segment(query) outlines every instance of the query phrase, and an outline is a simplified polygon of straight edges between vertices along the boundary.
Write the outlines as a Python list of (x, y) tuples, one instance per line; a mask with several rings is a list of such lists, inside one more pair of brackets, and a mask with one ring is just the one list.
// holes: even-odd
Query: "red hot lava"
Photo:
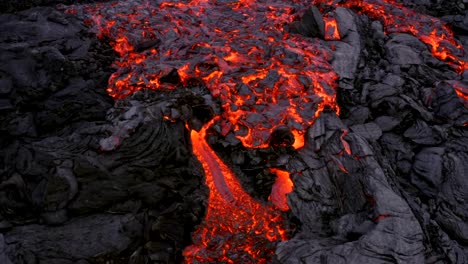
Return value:
[[(448, 63), (460, 74), (468, 69), (467, 59), (462, 46), (456, 39), (453, 33), (440, 19), (418, 13), (408, 8), (394, 0), (351, 0), (347, 1), (335, 0), (313, 0), (312, 2), (317, 5), (322, 5), (343, 6), (367, 15), (373, 19), (381, 21), (385, 27), (386, 33), (406, 33), (414, 35), (429, 47), (433, 55), (437, 58)], [(466, 92), (461, 90), (459, 86), (454, 86), (455, 92), (464, 104), (468, 106), (468, 96)], [(334, 27), (330, 23), (326, 18), (326, 27)]]
[(340, 40), (340, 35), (339, 35), (337, 22), (334, 18), (330, 17), (324, 17), (325, 29), (325, 34), (324, 38), (327, 40)]
[(269, 198), (276, 207), (283, 211), (287, 211), (290, 209), (287, 200), (287, 196), (293, 189), (293, 183), (290, 178), (289, 172), (282, 170), (277, 169), (273, 168), (269, 171), (277, 175), (274, 185), (273, 183), (271, 194)]
[[(311, 125), (315, 117), (326, 105), (336, 109), (334, 85), (337, 77), (330, 64), (330, 50), (318, 40), (307, 40), (299, 35), (290, 35), (282, 29), (294, 19), (292, 12), (301, 6), (297, 1), (287, 5), (280, 1), (241, 1), (218, 3), (214, 1), (195, 1), (188, 2), (159, 2), (156, 6), (140, 1), (127, 2), (123, 1), (110, 4), (111, 8), (96, 5), (84, 9), (92, 16), (88, 22), (95, 25), (99, 35), (111, 38), (111, 44), (121, 57), (116, 63), (117, 72), (110, 77), (108, 91), (116, 99), (125, 97), (140, 89), (174, 89), (177, 84), (163, 83), (161, 79), (175, 68), (183, 84), (193, 78), (201, 79), (214, 96), (220, 99), (223, 109), (221, 126), (225, 134), (234, 133), (246, 147), (264, 147), (272, 131), (278, 126), (285, 125), (289, 127), (296, 139), (294, 145), (297, 149), (303, 145), (303, 132), (307, 126)], [(275, 242), (286, 239), (281, 212), (277, 209), (288, 210), (286, 195), (293, 188), (287, 172), (276, 169), (277, 179), (270, 197), (274, 205), (259, 202), (250, 197), (241, 187), (235, 176), (210, 148), (204, 139), (208, 125), (199, 133), (192, 131), (193, 151), (203, 166), (210, 192), (206, 218), (193, 235), (194, 244), (183, 252), (187, 262), (265, 263), (273, 256)], [(337, 39), (337, 30), (332, 31), (330, 37)]]

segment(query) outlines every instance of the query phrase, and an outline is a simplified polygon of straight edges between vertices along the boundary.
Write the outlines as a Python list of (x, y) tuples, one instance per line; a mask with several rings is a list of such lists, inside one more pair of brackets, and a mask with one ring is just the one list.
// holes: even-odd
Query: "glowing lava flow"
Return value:
[(452, 86), (454, 87), (456, 93), (462, 100), (465, 106), (468, 107), (468, 87), (467, 85), (463, 85), (459, 82), (452, 82)]
[(206, 130), (213, 122), (211, 122), (199, 132), (191, 131), (191, 136), (194, 153), (203, 166), (206, 177), (206, 184), (210, 190), (207, 213), (203, 223), (197, 229), (193, 235), (194, 244), (185, 249), (184, 254), (186, 262), (190, 263), (199, 262), (222, 263), (266, 263), (274, 253), (275, 247), (274, 242), (286, 239), (285, 230), (283, 226), (284, 222), (279, 212), (273, 206), (256, 201), (244, 191), (235, 176), (210, 147), (205, 140)]
[(337, 22), (334, 18), (328, 17), (324, 17), (325, 29), (325, 33), (324, 38), (327, 40), (340, 40), (341, 37), (340, 36), (338, 30), (338, 26)]
[[(178, 0), (156, 1), (134, 0), (91, 5), (74, 12), (88, 18), (87, 23), (94, 26), (100, 36), (109, 38), (113, 47), (121, 57), (115, 64), (117, 71), (111, 76), (107, 90), (114, 98), (122, 98), (142, 89), (173, 89), (182, 84), (177, 81), (164, 81), (164, 77), (175, 71), (183, 84), (189, 84), (194, 78), (202, 81), (214, 96), (220, 99), (223, 110), (222, 117), (223, 137), (232, 132), (246, 147), (266, 147), (267, 140), (276, 127), (285, 125), (291, 129), (296, 139), (296, 146), (300, 147), (303, 140), (303, 131), (312, 124), (316, 116), (326, 105), (338, 111), (334, 88), (337, 77), (330, 64), (332, 54), (330, 49), (319, 40), (288, 33), (284, 29), (287, 24), (297, 19), (301, 12), (311, 4), (348, 7), (383, 22), (387, 33), (411, 33), (429, 46), (434, 56), (450, 64), (460, 73), (468, 67), (463, 54), (463, 48), (455, 39), (453, 34), (439, 19), (417, 13), (392, 0), (293, 0), (289, 1), (277, 0), (236, 1)], [(324, 16), (327, 41), (340, 39), (336, 21), (325, 12)]]
[[(267, 140), (276, 127), (287, 126), (293, 131), (298, 148), (303, 140), (303, 131), (312, 124), (315, 117), (326, 105), (338, 111), (335, 99), (335, 83), (337, 76), (330, 63), (332, 51), (319, 39), (308, 39), (300, 35), (287, 33), (283, 28), (299, 17), (297, 11), (310, 6), (310, 1), (303, 0), (285, 1), (281, 0), (233, 1), (158, 1), (150, 2), (135, 0), (89, 6), (80, 11), (97, 30), (99, 35), (110, 38), (112, 45), (122, 58), (116, 62), (117, 71), (109, 80), (108, 93), (116, 98), (122, 98), (142, 89), (172, 89), (182, 84), (164, 82), (162, 78), (175, 69), (182, 83), (187, 84), (196, 79), (202, 81), (214, 96), (220, 99), (223, 110), (222, 117), (223, 137), (232, 132), (246, 147), (267, 147)], [(336, 30), (331, 30), (331, 38), (335, 39), (339, 37)]]
[[(433, 56), (449, 64), (460, 74), (468, 69), (467, 59), (462, 45), (456, 39), (453, 33), (440, 19), (418, 13), (408, 8), (394, 0), (350, 0), (346, 1), (336, 0), (313, 0), (313, 4), (320, 5), (343, 6), (367, 15), (373, 19), (381, 21), (385, 28), (386, 33), (405, 33), (412, 34), (424, 43), (429, 46)], [(468, 107), (468, 96), (466, 90), (454, 85), (454, 90), (464, 104)], [(326, 25), (330, 27), (329, 22)]]

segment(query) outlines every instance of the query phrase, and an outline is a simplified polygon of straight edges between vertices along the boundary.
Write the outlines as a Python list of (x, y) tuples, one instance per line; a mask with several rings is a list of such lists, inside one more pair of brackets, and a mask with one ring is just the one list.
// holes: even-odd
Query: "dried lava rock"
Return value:
[[(190, 103), (194, 103), (200, 109), (206, 99), (187, 91), (169, 95), (150, 93), (141, 94), (115, 104), (105, 92), (107, 80), (112, 72), (110, 66), (115, 57), (111, 48), (98, 40), (81, 22), (54, 9), (42, 7), (17, 13), (0, 15), (0, 175), (0, 263), (142, 263), (151, 262), (180, 263), (182, 249), (190, 243), (190, 232), (202, 218), (207, 191), (202, 184), (201, 166), (193, 160), (185, 123), (195, 119)], [(204, 114), (196, 114), (203, 119)]]

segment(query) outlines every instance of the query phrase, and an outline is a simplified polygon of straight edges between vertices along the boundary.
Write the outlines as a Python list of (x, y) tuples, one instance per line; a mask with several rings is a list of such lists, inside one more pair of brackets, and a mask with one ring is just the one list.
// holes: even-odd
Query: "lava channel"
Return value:
[(275, 243), (286, 239), (286, 233), (281, 213), (271, 205), (260, 202), (249, 196), (243, 189), (233, 172), (223, 162), (210, 147), (205, 140), (206, 130), (213, 122), (209, 122), (200, 132), (191, 131), (191, 137), (194, 153), (202, 165), (205, 173), (206, 183), (210, 190), (206, 216), (202, 224), (198, 226), (193, 235), (193, 245), (187, 247), (183, 254), (187, 263), (200, 263), (204, 262), (215, 263), (267, 263), (274, 254)]

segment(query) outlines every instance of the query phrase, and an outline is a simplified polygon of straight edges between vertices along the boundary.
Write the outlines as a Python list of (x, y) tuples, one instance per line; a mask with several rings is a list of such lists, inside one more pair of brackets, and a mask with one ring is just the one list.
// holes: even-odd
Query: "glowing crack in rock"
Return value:
[(325, 34), (324, 38), (327, 40), (340, 40), (341, 38), (339, 34), (337, 20), (331, 17), (324, 17), (325, 29)]

